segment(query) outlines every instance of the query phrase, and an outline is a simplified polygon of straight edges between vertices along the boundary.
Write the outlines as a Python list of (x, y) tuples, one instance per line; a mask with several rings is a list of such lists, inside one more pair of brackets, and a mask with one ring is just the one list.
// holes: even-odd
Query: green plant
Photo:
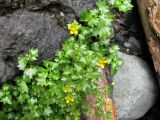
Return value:
[(107, 92), (109, 94), (111, 92), (111, 88), (108, 85), (105, 90), (99, 92), (97, 81), (101, 76), (100, 72), (98, 71), (97, 66), (104, 68), (105, 64), (107, 64), (110, 66), (112, 74), (114, 75), (118, 69), (121, 64), (121, 60), (117, 57), (118, 46), (111, 44), (109, 39), (113, 32), (112, 23), (114, 16), (110, 11), (110, 7), (106, 5), (104, 1), (99, 0), (97, 3), (97, 8), (90, 10), (83, 11), (80, 16), (79, 23), (75, 21), (68, 24), (68, 28), (73, 36), (67, 39), (65, 43), (63, 44), (61, 49), (55, 52), (55, 56), (53, 60), (46, 60), (41, 64), (33, 64), (33, 61), (37, 60), (38, 56), (38, 49), (30, 49), (28, 53), (23, 55), (19, 56), (18, 61), (18, 68), (22, 71), (22, 75), (17, 77), (12, 82), (12, 84), (8, 83), (3, 84), (0, 90), (0, 99), (1, 103), (0, 119), (23, 120), (39, 120), (43, 119), (48, 120), (79, 120), (82, 110), (85, 114), (89, 114), (88, 112), (89, 106), (86, 101), (86, 97), (91, 94), (97, 97), (96, 110), (97, 115), (107, 114), (108, 119), (112, 117), (109, 110), (110, 104), (106, 102), (106, 111), (102, 111), (101, 107), (104, 103), (102, 99), (103, 95), (103, 92)]
[(131, 3), (131, 0), (109, 0), (109, 3), (114, 6), (118, 8), (119, 10), (120, 11), (125, 12), (132, 9), (133, 6), (129, 3)]

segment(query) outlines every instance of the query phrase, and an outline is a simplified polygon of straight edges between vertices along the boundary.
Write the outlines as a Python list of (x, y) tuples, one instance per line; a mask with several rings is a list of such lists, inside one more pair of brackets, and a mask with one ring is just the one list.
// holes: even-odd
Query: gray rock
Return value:
[[(40, 55), (39, 61), (46, 59), (50, 59), (53, 58), (53, 53), (56, 49), (60, 47), (62, 41), (65, 40), (68, 35), (68, 32), (62, 27), (60, 27), (57, 23), (57, 19), (52, 19), (50, 14), (47, 12), (40, 12), (42, 13), (34, 12), (29, 12), (25, 10), (17, 10), (12, 14), (8, 14), (5, 16), (0, 17), (0, 58), (5, 65), (5, 67), (0, 67), (0, 71), (4, 71), (6, 73), (2, 75), (4, 76), (0, 76), (1, 80), (4, 81), (7, 79), (11, 79), (11, 77), (15, 74), (16, 64), (17, 59), (18, 55), (22, 53), (27, 52), (29, 48), (38, 48), (39, 50)], [(0, 64), (2, 64), (1, 61)]]
[(25, 0), (0, 0), (0, 6), (1, 10), (0, 10), (1, 12), (2, 8), (7, 8), (8, 7), (13, 8), (17, 8), (23, 5), (23, 4)]
[[(140, 41), (137, 40), (135, 37), (132, 36), (128, 39), (128, 42), (124, 43), (124, 46), (130, 50), (130, 53), (134, 54), (134, 55), (141, 55), (142, 54), (142, 48), (141, 48), (141, 44)], [(127, 43), (129, 43), (127, 44)], [(128, 44), (130, 44), (128, 45)]]
[(128, 41), (129, 42), (135, 46), (136, 48), (137, 46), (137, 49), (141, 50), (141, 44), (140, 43), (135, 37), (131, 36)]
[(61, 7), (62, 10), (75, 12), (76, 15), (79, 15), (80, 11), (86, 8), (91, 8), (94, 4), (97, 1), (95, 0), (39, 0), (37, 3), (37, 0), (27, 0), (25, 4), (26, 4), (26, 8), (32, 10), (42, 9), (43, 8), (50, 5), (53, 6)]
[(133, 45), (131, 43), (127, 42), (125, 42), (124, 45), (126, 48), (129, 48)]
[(10, 9), (25, 8), (29, 10), (33, 10), (31, 11), (45, 9), (52, 7), (54, 7), (58, 8), (58, 9), (63, 11), (75, 13), (77, 15), (79, 15), (80, 11), (86, 8), (90, 8), (91, 7), (95, 4), (96, 0), (0, 0), (0, 13), (5, 11), (4, 10), (4, 9), (6, 10), (10, 8)]
[(0, 61), (0, 76), (3, 76), (5, 72), (5, 66), (4, 62)]
[(139, 118), (143, 116), (153, 105), (157, 99), (158, 95), (158, 88), (155, 82), (155, 80), (151, 71), (149, 67), (146, 62), (137, 57), (132, 55), (128, 55), (120, 52), (119, 55), (124, 61), (124, 62), (117, 74), (115, 75), (113, 79), (115, 82), (115, 84), (113, 92), (113, 98), (115, 102), (118, 112), (118, 116), (120, 120), (134, 120)]
[(116, 42), (117, 42), (121, 50), (122, 51), (126, 53), (137, 55), (137, 56), (142, 54), (142, 49), (140, 41), (134, 37), (129, 35), (129, 32), (121, 30), (120, 32), (116, 33), (115, 32), (115, 37), (114, 37)]

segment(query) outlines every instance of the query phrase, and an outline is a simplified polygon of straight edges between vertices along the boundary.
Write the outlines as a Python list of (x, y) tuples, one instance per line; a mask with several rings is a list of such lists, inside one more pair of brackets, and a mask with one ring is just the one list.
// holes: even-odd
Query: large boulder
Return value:
[(21, 54), (27, 52), (31, 48), (38, 48), (40, 56), (39, 61), (40, 62), (45, 59), (52, 59), (55, 50), (60, 47), (62, 42), (67, 39), (68, 35), (67, 24), (67, 20), (72, 19), (76, 19), (76, 18), (81, 10), (89, 8), (93, 6), (95, 2), (95, 0), (58, 0), (4, 0), (0, 0), (0, 14), (3, 13), (0, 17), (0, 83), (13, 78), (16, 73), (16, 65), (17, 57)]
[(120, 120), (134, 120), (139, 118), (143, 116), (153, 105), (157, 99), (158, 95), (158, 83), (156, 86), (156, 83), (150, 68), (146, 62), (141, 59), (137, 57), (132, 55), (128, 55), (120, 52), (119, 55), (122, 58), (124, 62), (117, 74), (115, 75), (113, 79), (115, 82), (115, 84), (113, 92), (113, 98), (115, 102), (118, 112), (118, 116)]

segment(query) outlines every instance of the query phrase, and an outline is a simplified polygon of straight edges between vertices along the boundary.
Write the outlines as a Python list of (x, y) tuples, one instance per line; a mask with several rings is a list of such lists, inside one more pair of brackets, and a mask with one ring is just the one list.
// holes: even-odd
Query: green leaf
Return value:
[(28, 62), (25, 56), (22, 55), (18, 57), (18, 66), (16, 66), (20, 69), (18, 70), (24, 70), (25, 69)]
[(20, 94), (18, 98), (18, 100), (20, 103), (24, 103), (27, 99), (28, 100), (29, 97), (28, 94)]
[(81, 65), (77, 63), (74, 63), (74, 68), (75, 66), (76, 71), (81, 71), (83, 69)]
[(60, 72), (55, 70), (56, 71), (54, 71), (50, 73), (49, 72), (48, 78), (55, 80), (59, 80), (60, 78)]
[(80, 21), (88, 22), (91, 18), (92, 20), (92, 16), (91, 16), (89, 11), (87, 10), (83, 11), (80, 13)]
[(27, 92), (28, 92), (28, 88), (27, 84), (23, 81), (22, 81), (19, 83), (18, 84), (20, 88), (22, 93)]
[(32, 47), (30, 50), (29, 48), (29, 53), (28, 54), (30, 62), (31, 61), (33, 61), (37, 60), (38, 54), (38, 49), (33, 49)]
[(82, 56), (79, 60), (82, 64), (87, 64), (87, 62), (86, 58)]
[(47, 84), (47, 83), (46, 79), (47, 81), (48, 71), (44, 69), (43, 71), (42, 69), (40, 73), (38, 73), (38, 77), (35, 78), (36, 82), (37, 80), (37, 85), (44, 86), (48, 85)]
[(100, 48), (100, 46), (98, 42), (94, 42), (92, 45), (92, 49), (96, 51), (98, 51)]
[(51, 64), (51, 70), (58, 69), (59, 68), (59, 64), (55, 62)]
[(95, 17), (98, 17), (99, 13), (100, 12), (96, 9), (92, 9), (91, 11), (90, 9), (90, 14)]
[(92, 33), (93, 29), (88, 27), (81, 27), (80, 32), (81, 30), (80, 35), (84, 36), (82, 37), (87, 37), (87, 35), (90, 35)]
[(25, 68), (24, 75), (24, 76), (29, 77), (31, 80), (35, 74), (36, 76), (37, 70), (38, 69), (32, 68), (27, 68), (26, 70)]
[(74, 51), (72, 49), (68, 49), (70, 50), (66, 51), (65, 55), (66, 57), (71, 56), (73, 55)]
[(85, 91), (86, 91), (87, 88), (90, 87), (88, 82), (85, 80), (83, 80), (82, 83), (82, 90)]
[[(34, 112), (29, 112), (27, 111), (24, 116), (24, 120), (34, 120), (35, 119), (34, 116)], [(18, 119), (17, 118), (17, 120), (18, 120)]]
[(61, 59), (64, 57), (64, 52), (59, 50), (60, 51), (56, 51), (56, 53), (55, 53), (58, 58)]
[(65, 76), (60, 79), (63, 81), (67, 81), (69, 79)]
[(38, 85), (42, 86), (46, 86), (47, 85), (46, 78), (42, 77), (38, 77), (40, 78), (36, 78), (37, 84)]
[(133, 5), (132, 7), (131, 0), (109, 0), (108, 2), (113, 6), (117, 7), (119, 10), (119, 11), (126, 12), (132, 9)]
[(10, 89), (10, 85), (6, 83), (4, 84), (3, 85), (2, 90), (4, 91), (8, 91)]
[(32, 105), (36, 104), (37, 102), (37, 98), (33, 98), (33, 97), (29, 100), (29, 104)]
[(80, 20), (87, 23), (88, 25), (92, 27), (96, 25), (97, 25), (98, 21), (97, 15), (98, 13), (99, 12), (95, 9), (96, 10), (84, 11), (80, 14)]
[(13, 113), (9, 113), (7, 117), (9, 120), (13, 120), (15, 118), (15, 114)]
[(105, 1), (103, 0), (98, 0), (98, 2), (96, 4), (98, 8), (102, 13), (106, 13), (110, 11), (109, 10), (108, 6), (107, 6)]
[(0, 92), (0, 100), (4, 95), (4, 93), (1, 89)]
[(39, 118), (40, 117), (40, 113), (38, 111), (34, 111), (34, 116), (35, 118)]
[(49, 69), (50, 68), (53, 63), (54, 65), (54, 63), (48, 60), (44, 60), (46, 61), (43, 61), (43, 65), (47, 68)]
[(112, 5), (114, 5), (116, 1), (117, 0), (109, 0), (109, 3)]
[(125, 5), (120, 5), (118, 6), (120, 11), (125, 12), (126, 12), (132, 9), (133, 6), (130, 4), (123, 4)]
[(1, 102), (3, 102), (3, 104), (7, 104), (11, 105), (12, 103), (12, 97), (9, 95), (4, 97), (1, 99)]
[(63, 70), (63, 74), (66, 75), (72, 74), (73, 72), (73, 67), (68, 65), (67, 65), (65, 66), (64, 66)]
[(48, 107), (44, 109), (44, 115), (46, 116), (50, 116), (52, 114), (53, 110), (49, 107)]
[(106, 114), (106, 118), (111, 119), (112, 117), (112, 115), (110, 111), (107, 111)]
[(108, 39), (104, 39), (106, 40), (101, 40), (100, 42), (101, 46), (105, 45), (103, 46), (109, 46), (110, 42), (110, 40)]
[(0, 111), (0, 120), (7, 120), (7, 116), (4, 112)]

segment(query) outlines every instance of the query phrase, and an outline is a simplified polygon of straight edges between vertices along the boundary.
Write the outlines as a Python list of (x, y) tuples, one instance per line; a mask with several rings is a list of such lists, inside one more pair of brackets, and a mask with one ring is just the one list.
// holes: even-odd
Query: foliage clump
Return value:
[[(110, 40), (109, 40), (113, 33), (112, 23), (114, 16), (110, 11), (111, 6), (107, 6), (105, 1), (98, 0), (97, 4), (97, 8), (95, 8), (81, 12), (79, 22), (75, 21), (68, 24), (68, 28), (73, 36), (67, 39), (65, 43), (63, 44), (61, 49), (55, 52), (55, 56), (53, 60), (46, 60), (41, 64), (34, 64), (33, 61), (37, 60), (38, 56), (38, 49), (30, 49), (28, 53), (23, 55), (19, 56), (18, 61), (18, 68), (22, 71), (22, 75), (15, 78), (12, 82), (12, 84), (8, 83), (3, 84), (0, 90), (0, 98), (1, 104), (0, 115), (0, 119), (19, 120), (39, 120), (43, 119), (48, 120), (79, 120), (82, 110), (85, 114), (89, 114), (88, 111), (89, 106), (88, 106), (86, 101), (86, 97), (91, 94), (97, 97), (96, 105), (97, 111), (97, 115), (105, 114), (110, 117), (110, 104), (108, 103), (103, 103), (102, 98), (102, 94), (98, 88), (97, 81), (101, 76), (100, 72), (98, 71), (97, 66), (103, 68), (107, 63), (111, 70), (112, 74), (115, 74), (122, 62), (117, 56), (118, 46), (110, 43)], [(129, 0), (128, 4), (129, 4), (128, 8), (119, 7), (125, 5), (127, 0), (119, 3), (113, 0), (109, 0), (109, 3), (116, 6), (122, 11), (130, 10), (131, 5)], [(101, 105), (106, 104), (106, 111), (101, 111)], [(110, 93), (111, 89), (107, 86), (105, 91)]]

